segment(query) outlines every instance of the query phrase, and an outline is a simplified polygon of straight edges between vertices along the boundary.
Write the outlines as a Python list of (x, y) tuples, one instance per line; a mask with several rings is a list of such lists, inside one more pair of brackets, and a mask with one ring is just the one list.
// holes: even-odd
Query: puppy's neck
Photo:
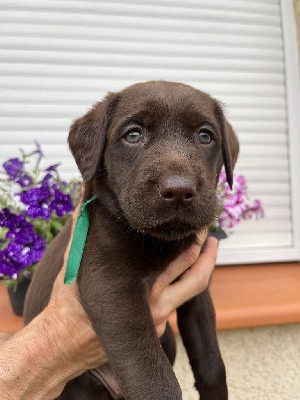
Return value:
[(164, 270), (167, 265), (194, 243), (197, 243), (197, 235), (192, 235), (180, 241), (164, 241), (138, 232), (134, 230), (127, 224), (122, 221), (112, 218), (99, 200), (96, 200), (90, 204), (90, 226), (91, 230), (99, 239), (99, 247), (108, 249), (114, 254), (123, 254), (124, 258), (132, 259), (137, 261), (132, 265), (138, 265), (141, 270), (145, 270), (143, 275), (147, 276), (149, 272), (160, 271)]

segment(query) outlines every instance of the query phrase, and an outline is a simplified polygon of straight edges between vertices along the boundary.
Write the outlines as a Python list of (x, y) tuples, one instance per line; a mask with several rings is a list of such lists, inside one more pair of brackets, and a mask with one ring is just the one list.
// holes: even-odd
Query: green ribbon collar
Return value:
[(78, 272), (82, 258), (86, 240), (89, 226), (89, 203), (96, 199), (97, 195), (95, 195), (82, 204), (79, 215), (76, 222), (74, 233), (68, 258), (65, 276), (64, 281), (65, 284), (71, 284), (77, 277)]

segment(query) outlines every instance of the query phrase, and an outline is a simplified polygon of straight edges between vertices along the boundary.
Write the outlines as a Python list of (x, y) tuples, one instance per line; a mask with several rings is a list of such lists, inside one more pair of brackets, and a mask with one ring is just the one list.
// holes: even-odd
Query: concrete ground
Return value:
[[(226, 365), (230, 400), (300, 400), (300, 324), (294, 325), (221, 331), (218, 334), (219, 342), (224, 361)], [(193, 386), (194, 380), (181, 339), (177, 338), (178, 350), (177, 357), (174, 369), (183, 391), (183, 400), (200, 400)]]

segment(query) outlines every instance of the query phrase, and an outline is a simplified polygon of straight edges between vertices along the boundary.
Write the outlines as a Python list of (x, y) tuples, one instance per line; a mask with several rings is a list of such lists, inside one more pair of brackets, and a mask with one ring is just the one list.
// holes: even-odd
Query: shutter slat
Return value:
[[(0, 108), (0, 115), (7, 116), (15, 115), (20, 116), (25, 115), (30, 117), (39, 116), (39, 117), (48, 116), (58, 117), (61, 115), (71, 116), (78, 115), (87, 108), (85, 104), (77, 105), (66, 104), (63, 110), (60, 104), (48, 104), (44, 105), (39, 102), (36, 104), (29, 104), (29, 103), (17, 105), (3, 104)], [(236, 108), (236, 111), (232, 113), (232, 117), (237, 121), (247, 119), (247, 117), (255, 116), (256, 120), (267, 119), (275, 120), (274, 119), (276, 115), (276, 120), (283, 121), (286, 116), (285, 109), (275, 108), (271, 110), (262, 108), (259, 109), (247, 107), (249, 108), (242, 109)]]
[[(150, 43), (145, 44), (144, 42), (140, 43), (135, 41), (127, 44), (126, 49), (123, 42), (99, 41), (76, 40), (57, 38), (52, 39), (46, 38), (35, 38), (35, 49), (39, 52), (44, 51), (47, 46), (47, 52), (54, 52), (66, 54), (75, 53), (75, 54), (82, 53), (85, 58), (94, 56), (103, 53), (107, 55), (114, 54), (118, 56), (126, 55), (136, 56), (137, 52), (140, 55), (144, 54), (148, 56), (156, 57), (162, 55), (176, 58), (179, 54), (187, 60), (187, 57), (200, 57), (204, 52), (207, 58), (227, 59), (242, 60), (247, 60), (254, 58), (258, 61), (271, 62), (278, 63), (278, 59), (282, 56), (282, 49), (275, 50), (273, 49), (260, 49), (243, 46), (234, 48), (228, 44), (228, 46), (218, 44), (214, 45), (210, 44), (205, 45), (181, 43), (181, 44), (176, 43), (172, 44)], [(33, 38), (19, 37), (0, 37), (0, 49), (11, 51), (31, 51)], [(282, 68), (282, 62), (279, 63)]]
[[(6, 59), (9, 64), (15, 64), (8, 68), (4, 63), (2, 67), (2, 73), (9, 75), (21, 70), (18, 62), (18, 57), (22, 56), (23, 63), (24, 75), (35, 76), (33, 75), (48, 76), (50, 71), (45, 70), (45, 65), (51, 64), (51, 75), (55, 73), (62, 76), (66, 73), (67, 68), (69, 72), (67, 76), (74, 77), (104, 78), (115, 79), (126, 76), (133, 79), (150, 79), (152, 75), (155, 79), (159, 79), (163, 75), (170, 78), (182, 75), (184, 80), (193, 79), (197, 80), (201, 79), (211, 81), (221, 81), (220, 71), (222, 71), (223, 82), (233, 81), (235, 76), (237, 81), (243, 82), (246, 78), (248, 82), (255, 83), (283, 84), (282, 71), (283, 67), (281, 63), (271, 63), (255, 61), (254, 62), (229, 60), (206, 59), (196, 62), (196, 58), (191, 60), (179, 58), (175, 60), (171, 58), (156, 57), (118, 56), (105, 55), (104, 59), (98, 55), (94, 57), (83, 57), (78, 54), (61, 55), (64, 53), (33, 51), (19, 51), (1, 50), (0, 56)], [(170, 71), (167, 64), (167, 60), (175, 64), (172, 70)], [(150, 60), (153, 65), (151, 69), (149, 67)], [(273, 73), (267, 72), (272, 67)]]
[(231, 20), (231, 13), (227, 13), (227, 18), (221, 19), (216, 25), (214, 15), (210, 12), (210, 18), (201, 19), (196, 17), (192, 23), (189, 19), (169, 17), (165, 16), (161, 18), (157, 18), (149, 13), (141, 18), (138, 16), (130, 16), (113, 13), (106, 15), (102, 13), (97, 14), (73, 13), (71, 6), (68, 13), (62, 13), (53, 11), (39, 12), (34, 10), (26, 11), (22, 11), (22, 7), (18, 12), (2, 9), (2, 17), (5, 22), (13, 23), (18, 22), (34, 24), (37, 20), (41, 23), (55, 27), (58, 25), (75, 25), (79, 27), (87, 25), (91, 26), (116, 27), (121, 25), (125, 28), (131, 28), (133, 24), (137, 30), (147, 28), (151, 30), (159, 29), (165, 32), (171, 32), (180, 30), (184, 33), (193, 31), (204, 32), (212, 29), (216, 32), (243, 34), (251, 34), (257, 36), (271, 35), (277, 37), (281, 36), (281, 31), (278, 17), (272, 18), (271, 23), (260, 24), (256, 22), (258, 17), (254, 16), (250, 21), (247, 15), (242, 13), (236, 21)]
[(83, 43), (90, 41), (97, 44), (100, 41), (115, 46), (115, 42), (122, 43), (126, 42), (127, 47), (134, 43), (141, 43), (147, 46), (150, 44), (165, 44), (190, 45), (205, 46), (208, 42), (211, 47), (218, 47), (227, 46), (234, 52), (236, 48), (244, 52), (244, 48), (256, 50), (264, 49), (274, 51), (282, 51), (282, 40), (280, 36), (275, 37), (268, 35), (261, 37), (259, 41), (250, 33), (246, 35), (227, 34), (226, 36), (214, 30), (205, 31), (205, 42), (203, 42), (202, 36), (197, 32), (172, 32), (172, 35), (165, 35), (164, 31), (139, 29), (137, 36), (136, 30), (131, 27), (123, 28), (121, 37), (119, 28), (98, 26), (94, 27), (89, 26), (85, 26), (84, 30), (79, 30), (76, 26), (60, 25), (55, 30), (53, 27), (41, 24), (37, 20), (35, 24), (23, 24), (22, 21), (12, 24), (4, 23), (0, 25), (0, 32), (1, 36), (32, 38), (32, 40), (50, 39), (63, 40), (76, 39)]
[[(42, 90), (49, 92), (59, 91), (65, 93), (68, 91), (71, 93), (79, 91), (79, 93), (94, 92), (97, 99), (101, 98), (105, 92), (119, 90), (137, 81), (118, 77), (113, 80), (105, 77), (96, 79), (91, 79), (89, 75), (83, 76), (80, 80), (69, 76), (56, 74), (56, 77), (50, 77), (54, 67), (51, 65), (51, 72), (44, 69), (44, 73), (50, 75), (41, 77), (30, 74), (30, 82), (25, 72), (32, 67), (34, 69), (35, 65), (24, 65), (15, 73), (11, 75), (11, 68), (14, 66), (10, 64), (4, 66), (0, 64), (0, 80), (1, 88), (6, 89), (29, 90), (35, 92), (39, 92)], [(282, 82), (276, 85), (261, 83), (230, 82), (217, 82), (206, 81), (196, 82), (190, 79), (182, 80), (181, 81), (212, 94), (222, 100), (222, 94), (240, 97), (247, 94), (247, 99), (250, 95), (254, 98), (261, 95), (268, 95), (282, 98), (284, 95), (284, 87)]]
[[(95, 14), (112, 16), (121, 14), (134, 17), (141, 16), (143, 17), (148, 16), (171, 19), (173, 20), (177, 18), (187, 20), (209, 19), (212, 18), (212, 12), (216, 7), (216, 3), (209, 7), (207, 2), (205, 7), (203, 3), (195, 7), (191, 8), (179, 6), (171, 6), (171, 4), (166, 5), (161, 2), (159, 7), (153, 7), (153, 4), (128, 3), (116, 4), (109, 2), (101, 2), (90, 4), (87, 2), (75, 2), (70, 10), (69, 1), (57, 1), (53, 0), (51, 5), (37, 1), (26, 1), (25, 6), (19, 5), (18, 10), (27, 12), (30, 11), (36, 12), (40, 11), (50, 13), (55, 9), (55, 12), (65, 13), (69, 16), (70, 14), (88, 15), (94, 16)], [(279, 20), (278, 14), (274, 13), (262, 14), (241, 8), (231, 8), (229, 12), (220, 6), (219, 12), (214, 15), (214, 19), (218, 21), (230, 20), (230, 22), (253, 22), (256, 24), (270, 24), (278, 26)], [(14, 6), (10, 1), (2, 0), (2, 5), (6, 10), (14, 10)]]
[[(11, 103), (18, 105), (23, 103), (28, 104), (46, 104), (51, 107), (61, 103), (67, 103), (67, 105), (85, 105), (102, 99), (102, 95), (100, 93), (88, 93), (63, 91), (59, 92), (39, 92), (39, 98), (37, 98), (33, 90), (6, 90), (3, 91), (5, 98), (5, 104), (9, 105)], [(268, 97), (264, 96), (252, 98), (250, 96), (244, 99), (227, 96), (223, 95), (222, 98), (225, 108), (225, 109), (234, 107), (245, 108), (259, 107), (261, 109), (285, 109), (285, 100), (281, 97)], [(241, 139), (241, 132), (239, 136)]]
[[(50, 107), (63, 103), (71, 106), (72, 105), (86, 106), (86, 104), (101, 100), (103, 96), (92, 93), (57, 92), (40, 92), (38, 100), (34, 91), (18, 91), (4, 90), (5, 102), (2, 106), (13, 104), (20, 105), (24, 103), (27, 105), (44, 104)], [(285, 104), (283, 98), (267, 97), (260, 97), (253, 100), (249, 98), (239, 102), (237, 97), (236, 101), (233, 96), (227, 102), (225, 96), (223, 96), (223, 101), (225, 109), (233, 107), (237, 108), (245, 108), (245, 109), (257, 107), (267, 110), (270, 109), (281, 110), (285, 109)], [(241, 139), (241, 131), (239, 136)], [(244, 139), (247, 139), (246, 135)]]
[[(278, 232), (268, 233), (260, 232), (259, 237), (260, 239), (258, 243), (257, 238), (257, 232), (249, 233), (242, 235), (237, 229), (234, 231), (234, 235), (225, 240), (221, 241), (220, 248), (220, 252), (224, 249), (229, 249), (233, 251), (235, 250), (242, 249), (248, 250), (252, 248), (252, 247), (255, 242), (255, 247), (257, 252), (259, 252), (260, 248), (269, 248), (269, 250), (280, 247), (284, 249), (290, 247), (290, 236), (289, 232)], [(239, 240), (236, 244), (236, 236), (239, 236)], [(247, 259), (243, 261), (247, 263)]]

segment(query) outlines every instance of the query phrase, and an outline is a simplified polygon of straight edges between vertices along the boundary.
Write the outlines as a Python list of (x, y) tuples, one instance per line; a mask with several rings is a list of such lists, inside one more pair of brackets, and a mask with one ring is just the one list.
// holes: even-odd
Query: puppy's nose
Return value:
[(196, 193), (196, 188), (193, 182), (190, 178), (182, 176), (173, 176), (169, 177), (165, 177), (160, 180), (158, 185), (159, 191), (164, 200), (171, 205), (178, 206), (185, 206), (189, 205), (192, 201)]

